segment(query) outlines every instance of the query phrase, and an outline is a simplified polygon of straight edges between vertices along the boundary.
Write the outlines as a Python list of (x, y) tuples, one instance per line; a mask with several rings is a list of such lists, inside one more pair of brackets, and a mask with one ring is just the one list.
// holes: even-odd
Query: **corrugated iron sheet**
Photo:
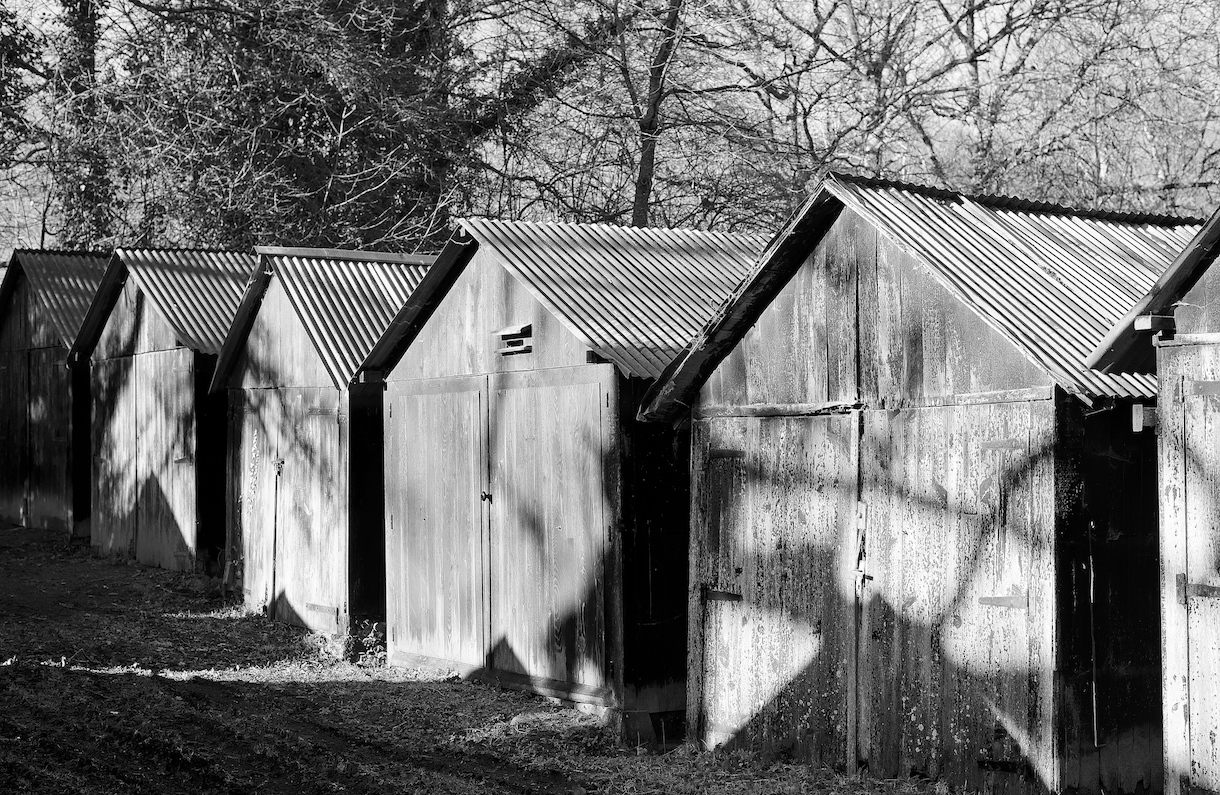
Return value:
[(1003, 198), (973, 198), (951, 193), (832, 175), (823, 182), (823, 188), (876, 226), (882, 234), (925, 264), (932, 274), (1023, 350), (1067, 390), (1089, 396), (1150, 397), (1156, 394), (1155, 377), (1137, 374), (1106, 374), (1088, 368), (1086, 362), (1094, 348), (1148, 291), (1201, 227), (1195, 220), (1107, 213), (1077, 213), (1067, 209)]
[(117, 249), (115, 253), (126, 267), (129, 275), (153, 306), (166, 320), (184, 344), (193, 349), (208, 354), (218, 354), (234, 317), (246, 282), (257, 263), (257, 256), (241, 252), (174, 249)]
[(281, 279), (286, 293), (331, 376), (339, 386), (345, 386), (357, 376), (361, 364), (420, 282), (435, 258), (430, 256), (260, 248), (259, 253), (270, 260), (272, 272)]
[(33, 291), (43, 303), (65, 346), (70, 347), (80, 329), (94, 295), (100, 285), (109, 256), (101, 253), (19, 249), (14, 252), (10, 261), (10, 268), (17, 264), (29, 280)]
[(567, 326), (602, 356), (630, 375), (653, 378), (686, 346), (748, 272), (765, 243), (764, 237), (686, 230), (617, 227), (608, 225), (512, 222), (483, 219), (463, 219), (461, 225)]

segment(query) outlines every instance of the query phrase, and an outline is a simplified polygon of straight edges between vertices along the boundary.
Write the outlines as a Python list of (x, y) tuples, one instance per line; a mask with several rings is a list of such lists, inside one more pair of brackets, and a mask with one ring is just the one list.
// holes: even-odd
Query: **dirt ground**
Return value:
[(685, 747), (662, 755), (622, 746), (596, 717), (535, 697), (432, 673), (344, 661), (325, 638), (271, 622), (226, 603), (208, 580), (99, 559), (26, 529), (0, 530), (0, 792), (75, 793), (379, 793), (764, 793), (828, 792), (837, 795), (911, 795), (931, 788), (906, 781), (871, 782), (793, 764), (766, 763), (735, 753), (699, 753)]

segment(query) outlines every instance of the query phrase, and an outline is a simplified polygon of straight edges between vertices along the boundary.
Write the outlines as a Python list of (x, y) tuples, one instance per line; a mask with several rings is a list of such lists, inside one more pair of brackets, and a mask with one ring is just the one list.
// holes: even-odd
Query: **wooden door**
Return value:
[(194, 474), (194, 455), (196, 447), (193, 353), (189, 348), (137, 354), (133, 359), (134, 376), (138, 389), (137, 471), (139, 524), (136, 554), (138, 562), (179, 571), (193, 571), (196, 551), (197, 513)]
[(401, 665), (431, 661), (468, 668), (485, 666), (490, 628), (488, 615), (489, 553), (487, 496), (487, 380), (486, 375), (390, 383), (387, 388), (385, 422), (387, 622), (389, 656)]
[[(1173, 453), (1181, 457), (1180, 471), (1184, 471), (1184, 521), (1175, 528), (1164, 528), (1176, 536), (1162, 541), (1168, 548), (1165, 561), (1166, 585), (1175, 591), (1173, 602), (1166, 600), (1166, 670), (1185, 679), (1186, 704), (1174, 699), (1185, 711), (1185, 743), (1169, 735), (1178, 724), (1176, 720), (1167, 727), (1166, 750), (1174, 752), (1167, 772), (1167, 788), (1179, 787), (1181, 795), (1220, 792), (1220, 647), (1220, 380), (1202, 380), (1208, 376), (1220, 378), (1219, 351), (1210, 346), (1197, 350), (1203, 365), (1187, 375), (1183, 382), (1181, 448)], [(1181, 685), (1169, 681), (1167, 697)]]
[(229, 549), (239, 551), (239, 567), (245, 602), (248, 608), (270, 610), (276, 594), (274, 548), (277, 497), (282, 466), (279, 449), (282, 411), (276, 390), (230, 390), (232, 413), (230, 420), (238, 431), (231, 460), (236, 466), (228, 474), (236, 502), (231, 514), (237, 525), (230, 530)]
[(323, 388), (285, 388), (278, 390), (284, 397), (279, 456), (282, 461), (275, 512), (275, 618), (319, 631), (339, 632), (347, 625), (347, 557), (346, 464), (340, 439), (341, 424), (347, 417), (340, 410), (341, 392)]
[(916, 772), (977, 790), (1023, 790), (1037, 780), (1028, 771), (1050, 777), (1055, 743), (1049, 695), (1053, 683), (1039, 672), (1050, 665), (1050, 608), (1054, 578), (1050, 495), (1052, 403), (1044, 402), (941, 407), (866, 413), (862, 445), (862, 517), (857, 755), (873, 776), (890, 777)]
[(93, 456), (91, 545), (102, 555), (134, 556), (137, 528), (137, 420), (136, 389), (132, 357), (93, 361), (91, 368), (93, 402), (91, 428)]
[(491, 549), (491, 662), (505, 679), (531, 682), (534, 687), (581, 699), (603, 700), (612, 697), (606, 657), (605, 575), (609, 516), (617, 504), (616, 373), (610, 364), (494, 375), (489, 378), (488, 442), (490, 453)]
[(29, 351), (29, 393), (27, 526), (72, 533), (71, 429), (71, 375), (64, 362), (65, 350), (61, 348), (48, 348)]
[(847, 754), (853, 703), (854, 559), (859, 415), (854, 414), (793, 418), (719, 418), (697, 423), (695, 443), (696, 490), (692, 540), (692, 635), (690, 649), (698, 655), (689, 684), (688, 719), (703, 745), (786, 751), (821, 764), (843, 768)]
[(26, 522), (26, 507), (29, 444), (28, 433), (29, 407), (28, 360), (26, 351), (0, 351), (0, 521), (23, 526)]

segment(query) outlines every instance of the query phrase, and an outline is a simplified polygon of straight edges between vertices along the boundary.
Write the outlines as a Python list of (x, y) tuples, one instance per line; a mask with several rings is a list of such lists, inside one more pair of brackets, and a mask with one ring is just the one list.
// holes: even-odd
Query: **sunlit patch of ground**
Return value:
[(901, 795), (929, 789), (909, 782), (870, 782), (798, 765), (763, 763), (742, 754), (700, 754), (687, 747), (661, 756), (621, 745), (599, 718), (543, 699), (470, 682), (440, 672), (361, 666), (339, 657), (328, 639), (275, 623), (224, 601), (209, 580), (89, 558), (28, 531), (0, 530), (0, 793), (263, 793), (274, 794), (427, 792), (432, 793), (789, 793), (824, 792), (836, 795)]

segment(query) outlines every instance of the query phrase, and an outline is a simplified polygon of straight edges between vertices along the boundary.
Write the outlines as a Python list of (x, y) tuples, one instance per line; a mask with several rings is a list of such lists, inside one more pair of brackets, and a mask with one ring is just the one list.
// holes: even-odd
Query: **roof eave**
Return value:
[(395, 368), (403, 356), (471, 260), (479, 246), (479, 242), (460, 228), (446, 244), (441, 253), (435, 257), (423, 278), (359, 367), (355, 378), (366, 372), (387, 373)]
[(637, 416), (639, 420), (649, 422), (673, 421), (685, 412), (706, 380), (789, 281), (832, 226), (845, 205), (831, 190), (836, 178), (830, 174), (807, 201), (788, 221), (763, 252), (753, 271), (725, 302), (686, 349), (668, 365), (644, 396)]
[(1151, 373), (1155, 371), (1155, 358), (1149, 333), (1135, 330), (1135, 321), (1139, 316), (1162, 314), (1170, 311), (1198, 281), (1220, 252), (1220, 210), (1216, 211), (1141, 300), (1111, 330), (1086, 360), (1087, 367), (1105, 372)]
[(238, 357), (244, 348), (259, 308), (266, 293), (272, 273), (270, 262), (260, 257), (248, 280), (236, 313), (224, 340), (208, 390), (210, 394), (224, 390), (227, 386)]
[(117, 249), (112, 253), (97, 291), (91, 301), (80, 329), (68, 350), (67, 359), (69, 364), (74, 365), (91, 356), (94, 351), (107, 322), (122, 293), (128, 274), (128, 270), (120, 255), (120, 251)]

